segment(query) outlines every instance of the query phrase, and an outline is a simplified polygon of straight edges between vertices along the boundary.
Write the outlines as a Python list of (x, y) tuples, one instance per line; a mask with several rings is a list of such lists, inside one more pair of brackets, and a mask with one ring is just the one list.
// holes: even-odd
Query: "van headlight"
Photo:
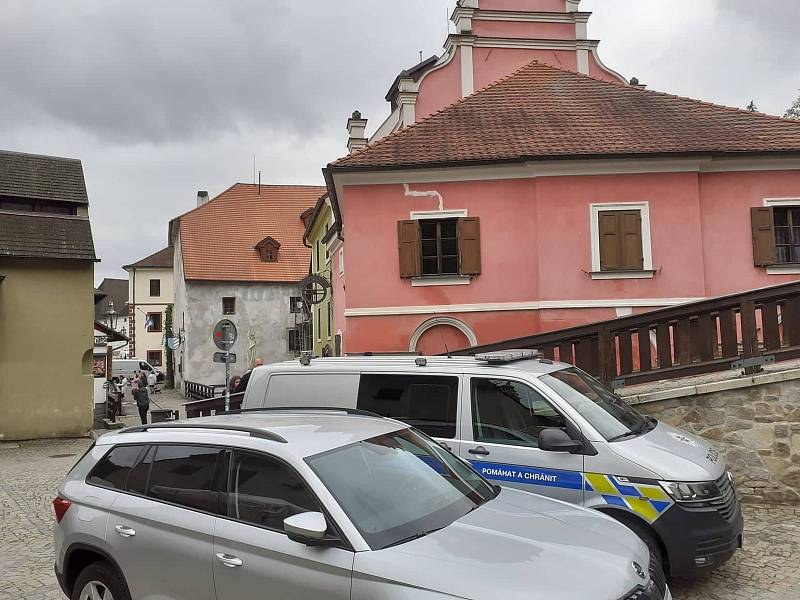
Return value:
[(715, 482), (694, 482), (690, 483), (682, 482), (667, 482), (661, 481), (660, 484), (665, 491), (674, 499), (678, 502), (702, 502), (707, 501), (721, 497), (721, 493)]

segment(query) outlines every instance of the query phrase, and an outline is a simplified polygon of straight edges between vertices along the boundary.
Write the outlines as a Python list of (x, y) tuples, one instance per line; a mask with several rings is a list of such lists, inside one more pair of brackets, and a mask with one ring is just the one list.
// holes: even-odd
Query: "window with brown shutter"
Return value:
[[(775, 264), (777, 256), (776, 245), (775, 216), (771, 207), (753, 207), (751, 210), (751, 219), (752, 237), (754, 261), (754, 266), (766, 266)], [(791, 226), (788, 231), (791, 233)]]
[(400, 276), (406, 278), (464, 275), (469, 276), (479, 275), (481, 271), (480, 238), (479, 218), (465, 218), (398, 221), (398, 240)]
[(639, 271), (644, 269), (643, 245), (642, 240), (642, 219), (640, 210), (612, 211), (599, 211), (598, 216), (600, 271)]

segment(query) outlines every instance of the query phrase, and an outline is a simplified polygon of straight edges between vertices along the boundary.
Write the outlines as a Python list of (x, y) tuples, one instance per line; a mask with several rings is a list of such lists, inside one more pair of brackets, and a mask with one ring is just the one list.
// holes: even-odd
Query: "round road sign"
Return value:
[(235, 343), (238, 337), (237, 329), (234, 323), (227, 319), (223, 319), (216, 324), (213, 330), (213, 340), (216, 346), (221, 350), (226, 351), (231, 349)]

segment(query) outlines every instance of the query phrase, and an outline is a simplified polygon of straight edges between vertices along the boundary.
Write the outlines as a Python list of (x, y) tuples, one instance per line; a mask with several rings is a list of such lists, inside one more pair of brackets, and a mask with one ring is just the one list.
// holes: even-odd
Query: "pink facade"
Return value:
[[(480, 217), (482, 272), (467, 285), (438, 285), (418, 288), (398, 274), (397, 222), (409, 219), (415, 211), (436, 211), (436, 198), (407, 198), (400, 184), (345, 186), (339, 199), (346, 230), (346, 275), (336, 283), (337, 328), (343, 330), (346, 352), (417, 350), (442, 353), (444, 346), (468, 341), (468, 336), (452, 325), (436, 325), (424, 332), (411, 349), (411, 337), (428, 320), (447, 316), (464, 324), (481, 344), (609, 318), (688, 300), (716, 296), (735, 291), (771, 285), (795, 279), (797, 275), (771, 275), (754, 264), (751, 238), (750, 207), (763, 206), (765, 198), (800, 198), (800, 171), (745, 171), (728, 173), (687, 172), (503, 179), (411, 185), (415, 190), (435, 190), (443, 196), (445, 211), (465, 211), (471, 217)], [(591, 204), (606, 204), (643, 203), (648, 206), (654, 276), (643, 279), (592, 280)], [(510, 303), (529, 304), (532, 308), (508, 310)]]

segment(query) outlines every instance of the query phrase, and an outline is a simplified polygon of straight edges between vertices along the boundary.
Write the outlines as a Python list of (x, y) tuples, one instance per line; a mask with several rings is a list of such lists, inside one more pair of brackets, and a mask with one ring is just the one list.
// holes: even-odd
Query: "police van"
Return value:
[(243, 408), (318, 406), (360, 409), (409, 423), (472, 464), (485, 477), (500, 484), (600, 510), (625, 524), (643, 539), (668, 575), (691, 578), (725, 563), (742, 545), (743, 518), (731, 475), (717, 450), (703, 439), (643, 415), (582, 370), (523, 350), (488, 353), (465, 358), (402, 356), (302, 359), (254, 369), (243, 402)]

